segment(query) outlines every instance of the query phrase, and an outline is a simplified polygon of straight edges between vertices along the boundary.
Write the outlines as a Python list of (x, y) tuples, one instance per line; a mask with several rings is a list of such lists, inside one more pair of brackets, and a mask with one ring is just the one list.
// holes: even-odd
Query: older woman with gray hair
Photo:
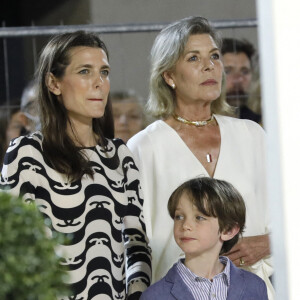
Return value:
[[(160, 279), (181, 254), (172, 237), (172, 219), (168, 216), (167, 202), (172, 192), (183, 182), (197, 176), (206, 176), (230, 182), (239, 190), (246, 202), (247, 212), (245, 236), (227, 255), (236, 265), (257, 274), (265, 280), (269, 289), (269, 296), (272, 300), (273, 288), (268, 278), (273, 272), (270, 260), (269, 225), (267, 214), (267, 201), (265, 187), (265, 134), (262, 128), (254, 122), (230, 117), (231, 107), (226, 104), (222, 88), (224, 84), (224, 71), (220, 52), (222, 40), (204, 17), (189, 17), (173, 23), (164, 28), (156, 38), (151, 53), (150, 97), (148, 103), (148, 110), (159, 119), (129, 140), (128, 146), (134, 154), (141, 173), (141, 183), (145, 196), (144, 211), (147, 231), (152, 249), (154, 281)], [(192, 229), (188, 229), (186, 235), (194, 238)]]

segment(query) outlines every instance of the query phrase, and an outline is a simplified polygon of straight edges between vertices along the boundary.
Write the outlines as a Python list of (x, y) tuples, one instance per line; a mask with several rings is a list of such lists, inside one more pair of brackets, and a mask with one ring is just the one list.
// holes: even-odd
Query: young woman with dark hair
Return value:
[(71, 286), (72, 296), (58, 299), (138, 299), (141, 293), (150, 284), (151, 272), (151, 259), (146, 236), (142, 211), (143, 199), (140, 187), (138, 170), (129, 150), (121, 140), (114, 138), (113, 118), (108, 97), (110, 89), (108, 53), (105, 45), (96, 34), (79, 31), (55, 36), (51, 39), (42, 52), (36, 74), (39, 90), (39, 102), (41, 130), (25, 137), (21, 137), (13, 141), (7, 151), (1, 175), (1, 188), (22, 196), (26, 202), (35, 203), (47, 220), (46, 224), (50, 233), (59, 232), (72, 237), (69, 245), (60, 245), (56, 252), (62, 257), (62, 265), (68, 266), (70, 275), (66, 282)]

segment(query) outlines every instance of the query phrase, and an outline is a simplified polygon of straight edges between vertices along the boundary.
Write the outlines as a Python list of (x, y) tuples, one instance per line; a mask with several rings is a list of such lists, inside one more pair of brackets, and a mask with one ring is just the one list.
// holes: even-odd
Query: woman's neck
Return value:
[(208, 120), (211, 116), (212, 115), (211, 108), (211, 103), (194, 102), (196, 103), (189, 104), (185, 104), (177, 103), (175, 108), (174, 113), (183, 118), (192, 121), (199, 121)]
[(81, 147), (91, 147), (96, 146), (97, 142), (97, 138), (93, 130), (92, 124), (83, 124), (81, 123), (79, 124), (73, 121), (70, 121), (67, 126), (67, 132), (70, 138), (72, 139), (76, 146)]

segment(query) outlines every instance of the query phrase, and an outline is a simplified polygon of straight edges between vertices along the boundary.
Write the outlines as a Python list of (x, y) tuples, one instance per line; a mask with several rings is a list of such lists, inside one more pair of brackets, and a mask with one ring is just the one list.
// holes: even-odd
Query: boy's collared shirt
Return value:
[(227, 296), (227, 292), (230, 284), (230, 267), (229, 258), (222, 256), (220, 256), (219, 259), (221, 263), (225, 265), (225, 267), (223, 271), (215, 276), (212, 281), (206, 278), (200, 277), (196, 275), (189, 269), (183, 264), (184, 260), (179, 260), (177, 265), (177, 269), (179, 274), (183, 281), (188, 287), (193, 295), (195, 300), (211, 300), (215, 299), (222, 300), (226, 300)]

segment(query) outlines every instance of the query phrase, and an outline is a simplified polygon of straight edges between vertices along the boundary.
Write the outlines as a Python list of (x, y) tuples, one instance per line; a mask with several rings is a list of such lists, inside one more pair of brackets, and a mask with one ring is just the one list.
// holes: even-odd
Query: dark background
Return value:
[[(40, 45), (45, 38), (41, 37), (36, 40), (29, 38), (9, 38), (4, 39), (0, 37), (0, 104), (16, 104), (19, 102), (24, 86), (26, 85), (33, 75), (33, 67), (28, 68), (26, 64), (33, 66), (34, 65), (32, 53), (32, 47), (33, 43)], [(38, 25), (43, 18), (52, 11), (63, 5), (72, 0), (40, 0), (36, 1), (32, 0), (2, 0), (0, 7), (0, 15), (1, 27), (14, 27)], [(5, 77), (5, 71), (8, 71), (8, 83)], [(7, 68), (5, 68), (5, 51), (7, 54), (7, 59), (6, 64)], [(6, 84), (10, 85), (8, 91), (6, 89)], [(50, 26), (55, 24), (46, 24)]]

